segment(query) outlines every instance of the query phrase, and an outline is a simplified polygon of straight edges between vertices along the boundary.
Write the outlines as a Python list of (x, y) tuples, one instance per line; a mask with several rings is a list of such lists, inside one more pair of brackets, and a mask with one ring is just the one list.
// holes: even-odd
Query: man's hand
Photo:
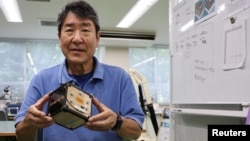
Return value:
[(96, 115), (89, 118), (88, 121), (89, 122), (86, 122), (84, 126), (92, 130), (107, 131), (109, 131), (116, 123), (117, 118), (117, 114), (103, 104), (97, 99), (94, 96), (92, 102), (95, 106), (96, 106), (99, 112), (100, 113)]
[(38, 128), (41, 128), (49, 126), (54, 123), (53, 118), (49, 116), (45, 115), (47, 114), (42, 111), (42, 110), (44, 106), (44, 105), (49, 99), (49, 94), (46, 94), (45, 96), (38, 100), (35, 104), (30, 106), (27, 113), (26, 117), (29, 122), (33, 125)]

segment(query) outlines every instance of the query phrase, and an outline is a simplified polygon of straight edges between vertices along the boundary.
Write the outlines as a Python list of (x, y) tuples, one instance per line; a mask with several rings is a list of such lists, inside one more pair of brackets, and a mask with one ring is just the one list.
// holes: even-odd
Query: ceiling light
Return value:
[(27, 55), (30, 62), (33, 67), (34, 63), (30, 53), (28, 51)]
[(127, 28), (129, 27), (145, 13), (147, 12), (147, 10), (151, 8), (158, 0), (139, 0), (132, 8), (127, 14), (116, 27), (123, 28)]
[(16, 0), (0, 0), (0, 7), (1, 7), (4, 14), (8, 22), (22, 22), (22, 20), (18, 5)]
[(150, 58), (149, 58), (143, 61), (132, 66), (132, 68), (134, 68), (141, 65), (154, 60), (155, 58), (156, 60), (156, 57), (152, 57)]

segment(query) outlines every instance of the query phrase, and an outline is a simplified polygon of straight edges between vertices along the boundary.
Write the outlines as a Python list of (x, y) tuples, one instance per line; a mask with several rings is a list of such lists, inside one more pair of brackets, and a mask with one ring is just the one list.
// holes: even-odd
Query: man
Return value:
[[(100, 29), (98, 17), (91, 5), (84, 1), (76, 1), (67, 4), (58, 17), (58, 35), (62, 52), (65, 57), (65, 61), (61, 64), (55, 66), (44, 70), (35, 75), (31, 82), (19, 112), (15, 117), (16, 127), (16, 134), (18, 141), (32, 141), (37, 138), (42, 141), (121, 141), (125, 139), (136, 139), (140, 136), (144, 118), (144, 114), (139, 105), (134, 87), (130, 77), (125, 71), (118, 67), (106, 65), (99, 62), (94, 56), (95, 51), (98, 46), (100, 38)], [(72, 80), (81, 89), (93, 95), (92, 115), (84, 125), (73, 130), (65, 128), (55, 123), (52, 117), (46, 115), (49, 97), (49, 93), (59, 87), (63, 84)]]

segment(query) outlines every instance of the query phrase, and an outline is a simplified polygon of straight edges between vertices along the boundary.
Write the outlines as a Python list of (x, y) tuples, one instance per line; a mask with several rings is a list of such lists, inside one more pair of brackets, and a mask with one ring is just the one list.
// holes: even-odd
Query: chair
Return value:
[(0, 121), (7, 121), (8, 120), (7, 115), (6, 109), (0, 109)]

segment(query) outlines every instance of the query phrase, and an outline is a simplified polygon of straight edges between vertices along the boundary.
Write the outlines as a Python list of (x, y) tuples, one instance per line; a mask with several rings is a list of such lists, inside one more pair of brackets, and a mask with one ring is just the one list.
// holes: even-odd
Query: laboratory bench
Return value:
[(0, 141), (16, 141), (15, 126), (15, 122), (13, 121), (0, 121)]

